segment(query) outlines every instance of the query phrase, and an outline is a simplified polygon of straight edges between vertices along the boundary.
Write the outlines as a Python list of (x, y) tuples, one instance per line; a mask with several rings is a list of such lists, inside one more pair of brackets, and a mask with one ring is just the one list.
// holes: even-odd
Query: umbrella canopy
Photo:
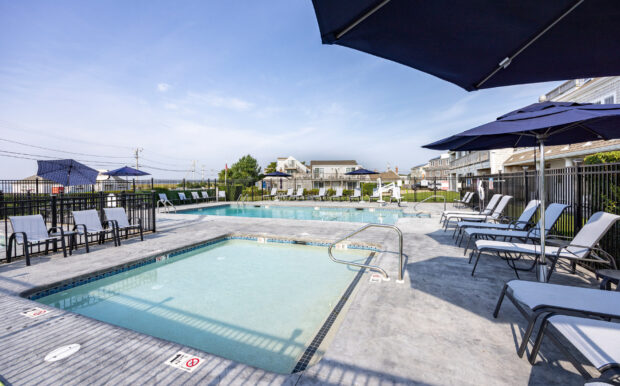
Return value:
[[(584, 104), (565, 102), (546, 102), (534, 104), (501, 116), (497, 120), (449, 137), (422, 147), (438, 150), (484, 150), (511, 147), (540, 146), (539, 171), (539, 198), (541, 202), (541, 223), (545, 224), (545, 181), (544, 174), (545, 157), (544, 144), (558, 145), (576, 143), (592, 140), (620, 138), (620, 105), (614, 104)], [(546, 281), (548, 277), (545, 254), (545, 232), (541, 232), (540, 236), (541, 246), (541, 251), (537, 273), (540, 281)]]
[(540, 140), (546, 145), (559, 145), (606, 139), (620, 138), (620, 104), (583, 104), (571, 102), (544, 102), (530, 105), (501, 116), (497, 120), (423, 146), (423, 147), (436, 150), (482, 150), (515, 147), (528, 147), (537, 146)]
[(106, 172), (105, 172), (101, 174), (112, 176), (120, 176), (118, 177), (127, 176), (142, 176), (149, 175), (151, 174), (137, 169), (136, 169), (126, 166), (120, 168)]
[(412, 67), (448, 81), (468, 90), (518, 84), (599, 76), (617, 75), (620, 56), (617, 43), (620, 21), (620, 8), (616, 0), (560, 0), (550, 1), (528, 0), (413, 1), (407, 0), (312, 0), (323, 43), (345, 46)]
[(361, 168), (361, 169), (354, 170), (349, 172), (345, 173), (345, 175), (365, 175), (380, 174), (377, 172), (373, 171)]
[(291, 177), (292, 175), (285, 173), (277, 171), (269, 173), (268, 173), (263, 176), (265, 177)]
[(61, 160), (37, 160), (38, 168), (37, 175), (41, 177), (58, 183), (64, 186), (87, 185), (95, 184), (97, 176), (100, 173), (98, 171), (74, 160), (70, 159), (65, 159)]

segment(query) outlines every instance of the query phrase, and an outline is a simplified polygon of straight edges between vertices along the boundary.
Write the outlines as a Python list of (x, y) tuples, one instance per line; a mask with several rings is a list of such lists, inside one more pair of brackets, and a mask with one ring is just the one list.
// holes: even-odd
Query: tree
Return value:
[(267, 173), (272, 173), (276, 171), (277, 161), (276, 163), (275, 161), (270, 163), (265, 167), (264, 171), (267, 175)]
[[(238, 179), (251, 180), (253, 182), (259, 179), (261, 168), (258, 164), (258, 161), (249, 154), (242, 157), (235, 163), (230, 167), (227, 173), (226, 178), (229, 179)], [(225, 169), (224, 169), (219, 172), (218, 178), (223, 181), (225, 178)]]

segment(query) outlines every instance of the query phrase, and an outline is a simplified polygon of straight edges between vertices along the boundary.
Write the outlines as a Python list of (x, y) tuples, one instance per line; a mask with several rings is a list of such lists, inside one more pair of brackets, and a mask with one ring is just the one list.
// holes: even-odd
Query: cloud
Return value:
[(206, 104), (213, 107), (228, 109), (236, 111), (246, 111), (253, 108), (254, 104), (248, 101), (235, 97), (229, 97), (212, 94), (204, 94), (192, 92), (188, 92), (188, 102), (196, 104)]
[(170, 89), (170, 85), (166, 83), (158, 83), (157, 85), (157, 89), (161, 92), (165, 92), (169, 90)]

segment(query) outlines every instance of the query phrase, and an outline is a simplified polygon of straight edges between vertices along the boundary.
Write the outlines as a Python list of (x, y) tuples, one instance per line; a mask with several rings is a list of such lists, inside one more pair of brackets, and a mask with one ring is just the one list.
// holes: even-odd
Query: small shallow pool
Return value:
[[(278, 373), (290, 373), (303, 368), (317, 358), (317, 347), (331, 325), (335, 313), (339, 315), (346, 299), (359, 279), (358, 269), (332, 262), (328, 257), (326, 247), (292, 244), (281, 240), (261, 243), (250, 240), (233, 239), (220, 241), (163, 256), (145, 265), (118, 273), (63, 290), (54, 289), (30, 296), (39, 302), (143, 333), (182, 344), (223, 357)], [(358, 249), (338, 250), (334, 253), (341, 259), (359, 262), (365, 262), (373, 251)]]
[(398, 219), (404, 217), (420, 217), (420, 215), (406, 214), (401, 210), (396, 209), (359, 208), (298, 206), (293, 206), (237, 204), (233, 205), (226, 205), (178, 211), (178, 213), (187, 214), (227, 216), (258, 218), (277, 218), (307, 220), (333, 221), (389, 224), (395, 224)]

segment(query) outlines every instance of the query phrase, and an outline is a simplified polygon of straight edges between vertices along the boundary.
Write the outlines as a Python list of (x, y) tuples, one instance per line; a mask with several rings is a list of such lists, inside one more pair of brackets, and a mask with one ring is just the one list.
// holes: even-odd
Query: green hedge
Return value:
[(586, 157), (585, 156), (584, 163), (589, 165), (609, 163), (615, 163), (620, 162), (620, 151), (612, 151), (608, 152), (597, 153)]

